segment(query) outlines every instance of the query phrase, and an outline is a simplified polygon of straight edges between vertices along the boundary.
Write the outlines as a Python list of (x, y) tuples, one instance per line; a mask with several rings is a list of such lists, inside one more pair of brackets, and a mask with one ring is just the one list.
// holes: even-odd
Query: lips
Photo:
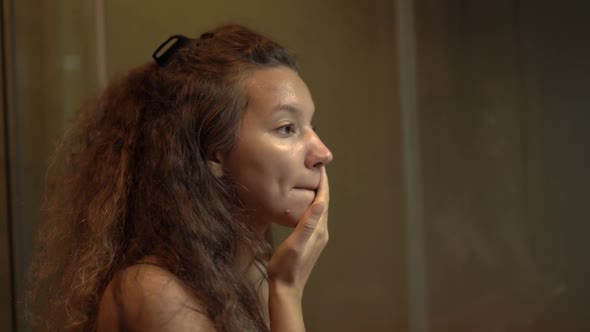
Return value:
[(305, 197), (306, 200), (309, 199), (311, 200), (316, 197), (317, 193), (317, 190), (313, 189), (313, 187), (295, 187), (294, 189), (293, 187), (293, 192), (300, 197)]
[(297, 186), (299, 187), (294, 187), (294, 189), (299, 189), (304, 190), (315, 191), (317, 190), (317, 186)]

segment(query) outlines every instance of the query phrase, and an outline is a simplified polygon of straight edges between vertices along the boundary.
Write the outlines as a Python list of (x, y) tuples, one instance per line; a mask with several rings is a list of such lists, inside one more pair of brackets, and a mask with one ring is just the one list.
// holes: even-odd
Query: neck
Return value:
[[(268, 285), (266, 277), (266, 262), (255, 261), (256, 253), (253, 248), (242, 243), (238, 247), (236, 255), (236, 269), (247, 279), (251, 286), (255, 289), (260, 301), (264, 316), (267, 323), (269, 322), (268, 303)], [(270, 228), (268, 223), (265, 227), (259, 227), (254, 230), (258, 239), (264, 241)]]
[[(255, 249), (244, 243), (240, 243), (237, 250), (235, 264), (236, 269), (245, 275), (247, 275), (251, 272), (252, 268), (256, 269), (255, 262), (256, 255), (257, 253)], [(254, 234), (258, 240), (262, 241), (266, 241), (270, 240), (267, 234), (270, 228), (270, 224), (255, 224), (255, 227), (253, 229)]]

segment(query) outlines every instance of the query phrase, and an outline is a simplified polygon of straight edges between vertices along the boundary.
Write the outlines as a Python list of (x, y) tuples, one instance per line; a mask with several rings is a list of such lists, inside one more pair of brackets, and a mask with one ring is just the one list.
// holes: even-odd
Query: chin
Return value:
[(293, 228), (296, 227), (304, 213), (305, 210), (286, 210), (281, 217), (277, 219), (277, 224), (278, 224), (282, 226), (289, 227)]

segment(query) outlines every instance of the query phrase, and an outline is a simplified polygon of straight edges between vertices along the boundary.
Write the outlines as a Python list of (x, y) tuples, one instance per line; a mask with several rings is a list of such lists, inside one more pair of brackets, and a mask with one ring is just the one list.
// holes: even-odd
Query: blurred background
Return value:
[[(329, 168), (331, 188), (330, 241), (305, 291), (304, 310), (308, 331), (508, 332), (517, 331), (590, 331), (589, 239), (590, 161), (590, 6), (586, 1), (512, 0), (369, 0), (231, 1), (2, 0), (1, 26), (0, 211), (0, 331), (28, 331), (22, 306), (25, 278), (34, 243), (47, 160), (80, 104), (117, 74), (151, 59), (152, 51), (172, 33), (196, 36), (216, 25), (235, 21), (260, 30), (296, 52), (304, 79), (310, 87), (316, 104), (316, 126), (336, 158)], [(277, 242), (289, 231), (276, 229)]]

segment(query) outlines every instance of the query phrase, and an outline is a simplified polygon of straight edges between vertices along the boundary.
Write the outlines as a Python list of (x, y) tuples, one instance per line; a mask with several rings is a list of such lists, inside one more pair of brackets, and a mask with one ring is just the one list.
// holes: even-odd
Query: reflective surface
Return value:
[[(40, 204), (45, 173), (49, 157), (63, 131), (67, 128), (69, 119), (84, 98), (96, 88), (94, 36), (94, 3), (71, 0), (64, 0), (51, 2), (27, 0), (14, 1), (3, 1), (4, 29), (5, 47), (2, 54), (6, 57), (4, 83), (7, 88), (8, 107), (2, 124), (6, 131), (4, 146), (9, 157), (6, 163), (7, 172), (0, 175), (11, 186), (6, 188), (8, 196), (4, 203), (10, 204), (6, 211), (10, 218), (10, 227), (2, 229), (2, 239), (10, 237), (12, 246), (10, 250), (13, 261), (12, 272), (9, 266), (0, 266), (2, 274), (11, 273), (17, 309), (10, 321), (16, 321), (17, 330), (24, 330), (23, 311), (23, 301), (26, 273), (34, 247), (35, 232), (40, 216)], [(0, 327), (4, 331), (12, 330), (12, 322)]]
[[(229, 0), (212, 2), (168, 1), (166, 5), (137, 1), (18, 1), (5, 1), (5, 55), (10, 65), (4, 69), (7, 89), (3, 145), (7, 169), (0, 182), (7, 197), (0, 196), (6, 226), (2, 224), (0, 265), (2, 294), (10, 294), (10, 275), (17, 298), (22, 299), (27, 265), (31, 258), (47, 159), (83, 99), (97, 91), (101, 81), (149, 60), (154, 48), (170, 34), (196, 35), (224, 21), (243, 23), (268, 34), (298, 53), (302, 76), (312, 92), (317, 110), (315, 125), (336, 158), (328, 169), (331, 183), (330, 242), (310, 280), (303, 303), (308, 331), (421, 331), (410, 322), (411, 303), (418, 295), (407, 278), (415, 264), (424, 264), (424, 319), (427, 331), (587, 331), (590, 326), (586, 308), (590, 305), (589, 270), (586, 264), (589, 214), (584, 206), (590, 197), (590, 155), (587, 147), (590, 137), (589, 61), (587, 4), (569, 0), (558, 7), (549, 1), (515, 0), (483, 1), (437, 0), (413, 0), (416, 59), (417, 125), (413, 128), (402, 128), (400, 68), (413, 64), (399, 59), (395, 0), (282, 2), (262, 0), (239, 3)], [(409, 174), (402, 169), (409, 152), (403, 150), (403, 130), (412, 130), (420, 141), (415, 150), (421, 168), (418, 173), (423, 210), (424, 261), (416, 261), (408, 249), (417, 240), (410, 235), (403, 185)], [(0, 331), (12, 330), (7, 300), (3, 302)], [(277, 227), (275, 240), (280, 241), (290, 230)], [(17, 330), (26, 331), (26, 324), (20, 319)], [(14, 270), (9, 267), (8, 254), (14, 258)], [(5, 240), (12, 239), (12, 249)]]
[(587, 147), (590, 137), (589, 64), (590, 48), (585, 40), (590, 27), (581, 7), (557, 6), (548, 1), (503, 1), (489, 2), (447, 1), (416, 1), (419, 86), (419, 111), (423, 158), (427, 261), (431, 331), (587, 331), (590, 327), (590, 319), (586, 312), (590, 301), (590, 291), (586, 283), (590, 276), (586, 262), (590, 246), (584, 238), (589, 234), (588, 213), (584, 206), (590, 196), (590, 177), (586, 171), (590, 165), (590, 155)]

